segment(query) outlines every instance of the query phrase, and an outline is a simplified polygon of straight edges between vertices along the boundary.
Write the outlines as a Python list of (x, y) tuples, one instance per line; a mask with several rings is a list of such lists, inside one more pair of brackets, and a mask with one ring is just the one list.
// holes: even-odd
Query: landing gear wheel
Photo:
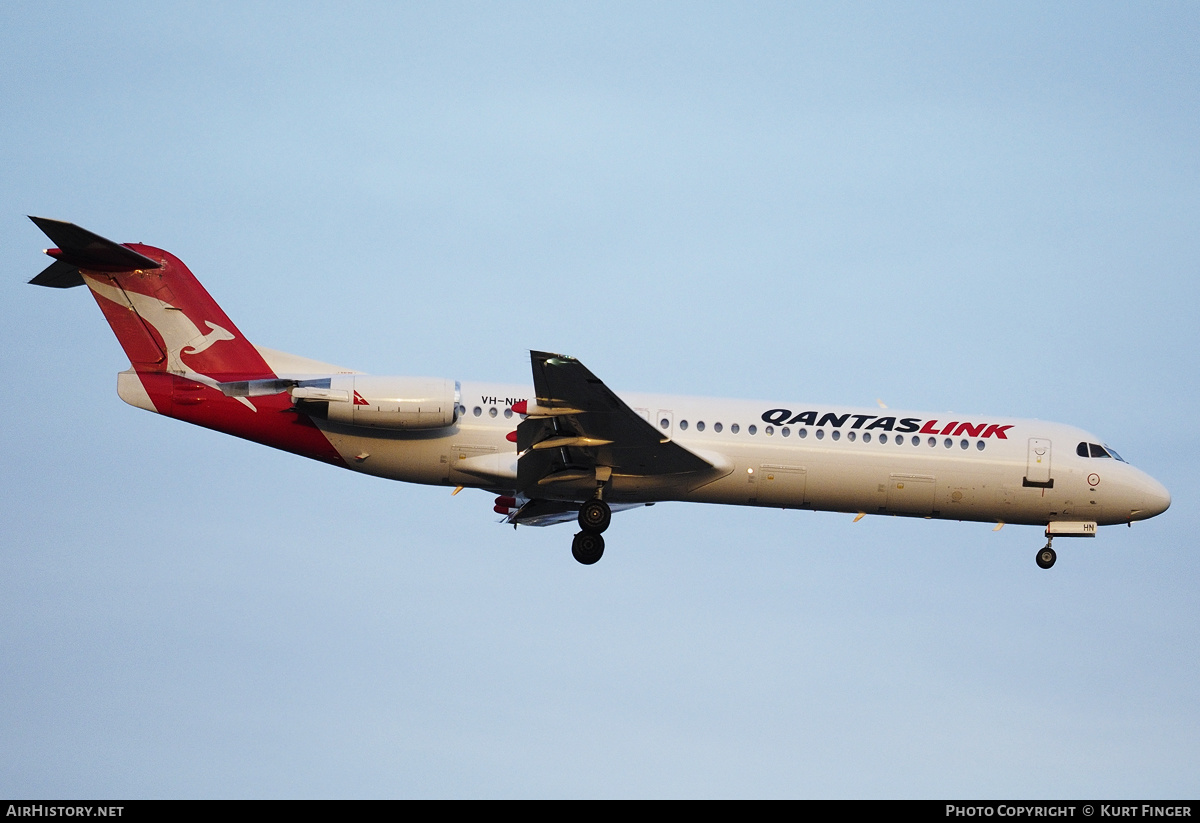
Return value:
[(584, 531), (576, 534), (573, 540), (572, 549), (573, 556), (580, 564), (591, 565), (600, 560), (604, 551), (604, 541), (601, 535)]
[(579, 510), (578, 521), (581, 528), (586, 532), (598, 535), (604, 532), (609, 526), (612, 514), (611, 509), (603, 499), (594, 498), (584, 503)]
[(1039, 567), (1043, 569), (1049, 569), (1056, 563), (1056, 552), (1048, 545), (1040, 550), (1036, 557), (1036, 562)]

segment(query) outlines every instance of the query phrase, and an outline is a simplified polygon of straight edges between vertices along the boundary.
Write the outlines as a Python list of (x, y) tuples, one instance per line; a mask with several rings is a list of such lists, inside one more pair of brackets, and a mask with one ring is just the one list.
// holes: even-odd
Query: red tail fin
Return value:
[(248, 341), (180, 260), (165, 250), (139, 244), (117, 244), (70, 223), (30, 217), (59, 247), (46, 252), (57, 261), (29, 282), (39, 285), (62, 288), (87, 284), (137, 373), (123, 372), (118, 383), (120, 397), (135, 406), (342, 466), (342, 459), (308, 417), (294, 412), (285, 384), (276, 393), (259, 397), (227, 396), (225, 383), (276, 378), (259, 351)]
[(270, 368), (178, 257), (163, 250), (138, 244), (118, 244), (66, 222), (31, 218), (60, 247), (46, 251), (58, 261), (32, 281), (40, 285), (77, 285), (84, 282), (91, 290), (136, 371), (205, 376), (217, 382), (275, 377)]

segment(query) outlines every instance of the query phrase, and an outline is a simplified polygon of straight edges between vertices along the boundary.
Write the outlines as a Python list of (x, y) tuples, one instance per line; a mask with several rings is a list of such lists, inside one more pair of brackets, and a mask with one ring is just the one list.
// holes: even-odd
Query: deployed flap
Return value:
[(531, 356), (537, 405), (517, 428), (517, 444), (521, 456), (518, 463), (518, 487), (533, 497), (532, 489), (561, 481), (567, 483), (590, 482), (610, 474), (646, 477), (713, 472), (713, 464), (672, 441), (629, 407), (576, 359), (561, 355), (532, 351)]
[[(108, 272), (155, 269), (161, 268), (161, 263), (143, 255), (121, 244), (116, 243), (69, 222), (31, 216), (30, 218), (59, 248), (46, 251), (60, 262), (76, 269)], [(60, 282), (65, 269), (56, 269), (56, 263), (29, 282), (38, 285), (65, 287), (82, 284), (82, 278), (77, 282)]]
[(502, 522), (516, 524), (534, 526), (547, 526), (559, 523), (575, 521), (578, 515), (579, 504), (571, 502), (540, 499), (535, 499), (527, 502), (517, 510), (510, 513)]
[[(577, 521), (580, 504), (575, 502), (540, 499), (534, 499), (528, 501), (518, 509), (513, 511), (500, 522), (507, 524), (514, 524), (543, 527), (560, 523)], [(614, 513), (648, 505), (644, 503), (611, 504), (611, 508)]]

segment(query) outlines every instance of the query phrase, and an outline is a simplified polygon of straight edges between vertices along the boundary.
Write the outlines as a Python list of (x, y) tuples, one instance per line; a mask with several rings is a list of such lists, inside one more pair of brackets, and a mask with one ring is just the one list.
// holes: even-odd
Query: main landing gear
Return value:
[(599, 498), (593, 498), (582, 505), (579, 511), (578, 520), (581, 529), (596, 534), (604, 533), (610, 524), (612, 514), (611, 509), (605, 501)]
[(594, 564), (602, 557), (605, 545), (602, 534), (609, 526), (612, 514), (610, 506), (602, 499), (598, 497), (589, 500), (582, 505), (579, 512), (578, 519), (581, 531), (575, 535), (572, 545), (572, 554), (579, 563), (586, 565)]
[(580, 564), (590, 565), (599, 561), (604, 551), (604, 540), (601, 535), (583, 531), (575, 534), (572, 545), (572, 555)]
[(1052, 537), (1048, 537), (1046, 546), (1039, 550), (1036, 556), (1036, 562), (1039, 567), (1043, 569), (1049, 569), (1056, 563), (1056, 552), (1051, 548)]

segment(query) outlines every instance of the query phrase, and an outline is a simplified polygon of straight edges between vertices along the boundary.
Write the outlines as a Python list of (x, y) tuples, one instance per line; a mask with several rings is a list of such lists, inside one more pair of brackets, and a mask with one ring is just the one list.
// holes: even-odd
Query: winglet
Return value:
[(33, 216), (28, 216), (58, 247), (45, 252), (57, 260), (31, 280), (30, 284), (58, 288), (68, 288), (84, 284), (79, 269), (111, 272), (162, 268), (162, 264), (127, 247), (95, 234), (72, 223)]

